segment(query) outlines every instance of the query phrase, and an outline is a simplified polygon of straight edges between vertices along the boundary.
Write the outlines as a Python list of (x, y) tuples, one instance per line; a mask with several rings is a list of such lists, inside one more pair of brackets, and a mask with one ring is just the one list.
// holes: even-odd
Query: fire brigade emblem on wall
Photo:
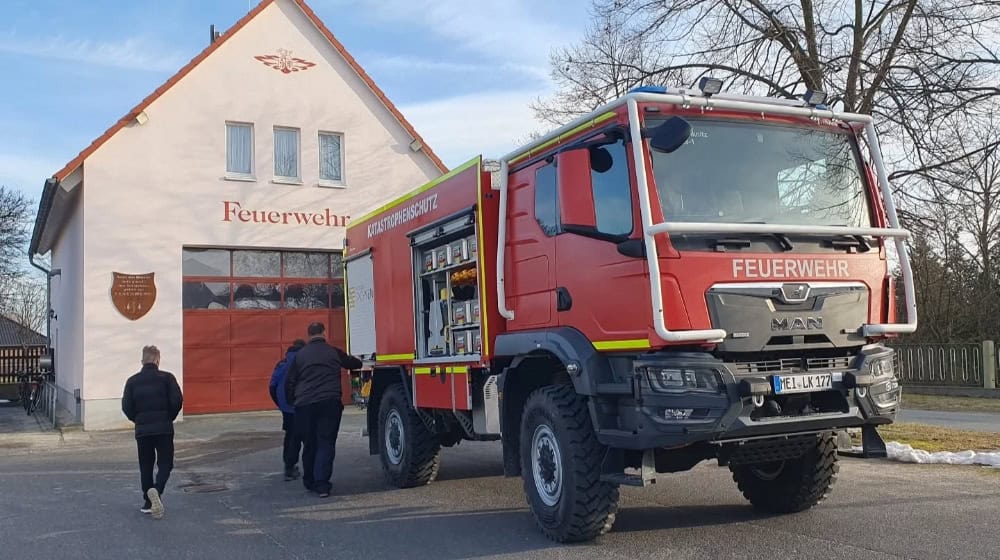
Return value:
[(291, 56), (291, 51), (287, 49), (277, 49), (277, 55), (260, 55), (253, 57), (264, 64), (285, 74), (307, 70), (316, 64), (301, 58)]
[(113, 282), (111, 288), (111, 296), (114, 306), (122, 315), (131, 320), (136, 320), (148, 313), (155, 301), (157, 292), (154, 280), (154, 273), (140, 274), (125, 274), (113, 272)]

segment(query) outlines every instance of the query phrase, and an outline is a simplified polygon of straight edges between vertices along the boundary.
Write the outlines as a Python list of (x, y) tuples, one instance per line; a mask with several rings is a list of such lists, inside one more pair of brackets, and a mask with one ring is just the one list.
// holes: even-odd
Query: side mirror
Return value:
[(672, 153), (682, 146), (689, 138), (692, 131), (690, 123), (684, 119), (678, 116), (674, 116), (667, 120), (654, 130), (650, 144), (653, 149), (659, 152), (666, 153)]
[(564, 226), (576, 226), (590, 229), (596, 227), (596, 213), (591, 174), (591, 159), (590, 150), (583, 148), (566, 150), (557, 155), (557, 176), (558, 206), (560, 213), (560, 223)]

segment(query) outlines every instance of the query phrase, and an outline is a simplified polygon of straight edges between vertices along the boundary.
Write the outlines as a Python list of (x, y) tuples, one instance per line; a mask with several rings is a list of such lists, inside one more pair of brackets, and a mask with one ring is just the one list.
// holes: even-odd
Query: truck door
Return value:
[(346, 279), (348, 334), (348, 352), (364, 360), (372, 360), (376, 350), (374, 286), (374, 278), (372, 252), (368, 250), (357, 255), (346, 261)]
[(556, 238), (556, 287), (558, 324), (579, 329), (601, 350), (620, 350), (640, 348), (648, 345), (648, 328), (651, 323), (650, 296), (645, 258), (628, 250), (621, 251), (619, 244), (626, 239), (641, 240), (641, 226), (631, 166), (630, 147), (623, 136), (613, 130), (587, 140), (608, 141), (602, 146), (572, 149), (560, 153), (558, 163), (560, 221), (561, 233)]
[(515, 319), (507, 324), (511, 330), (533, 329), (556, 325), (555, 304), (556, 237), (558, 233), (558, 220), (556, 170), (554, 158), (516, 171), (510, 177), (507, 221), (506, 290), (509, 299), (508, 304), (515, 313)]

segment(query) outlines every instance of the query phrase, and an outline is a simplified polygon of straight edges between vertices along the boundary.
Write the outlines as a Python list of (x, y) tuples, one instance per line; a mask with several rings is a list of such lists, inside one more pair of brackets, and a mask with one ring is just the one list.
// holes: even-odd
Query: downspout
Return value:
[(54, 176), (45, 182), (33, 233), (27, 253), (31, 265), (46, 275), (46, 334), (47, 356), (53, 363), (52, 369), (54, 373), (54, 355), (52, 346), (51, 327), (52, 311), (51, 304), (51, 281), (53, 276), (61, 274), (60, 270), (52, 271), (35, 262), (34, 258), (36, 254), (41, 235), (41, 229), (47, 221), (55, 189), (58, 185), (58, 180)]

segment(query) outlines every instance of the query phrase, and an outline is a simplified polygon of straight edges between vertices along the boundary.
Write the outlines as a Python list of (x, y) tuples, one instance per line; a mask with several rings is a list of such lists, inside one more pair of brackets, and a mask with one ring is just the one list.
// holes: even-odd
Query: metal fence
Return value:
[(992, 343), (982, 343), (912, 344), (898, 344), (893, 346), (897, 352), (897, 370), (902, 383), (913, 385), (929, 385), (984, 388), (984, 377), (990, 377), (987, 368), (995, 372), (995, 365), (987, 362), (996, 358), (991, 351)]
[(37, 408), (34, 413), (37, 415), (44, 416), (52, 427), (56, 426), (57, 389), (55, 383), (50, 379), (43, 382), (42, 387), (42, 393), (40, 401)]

